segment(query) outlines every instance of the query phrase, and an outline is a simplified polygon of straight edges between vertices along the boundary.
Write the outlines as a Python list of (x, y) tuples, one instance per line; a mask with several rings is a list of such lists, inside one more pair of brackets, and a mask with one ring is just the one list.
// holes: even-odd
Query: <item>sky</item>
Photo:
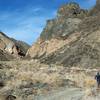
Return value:
[(31, 44), (35, 42), (40, 35), (42, 31), (46, 24), (46, 21), (49, 19), (53, 19), (56, 15), (57, 9), (63, 4), (65, 4), (69, 2), (75, 2), (79, 3), (81, 7), (86, 9), (90, 9), (95, 5), (96, 1), (97, 0), (0, 0), (0, 31), (4, 32), (4, 33), (10, 37), (14, 38), (18, 40), (24, 41), (31, 45)]

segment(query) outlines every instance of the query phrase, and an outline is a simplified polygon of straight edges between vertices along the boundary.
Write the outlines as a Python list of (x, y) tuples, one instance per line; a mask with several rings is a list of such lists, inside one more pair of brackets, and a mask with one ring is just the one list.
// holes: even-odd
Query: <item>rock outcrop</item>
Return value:
[[(82, 21), (83, 18), (88, 15), (88, 11), (86, 10), (81, 9), (78, 4), (74, 3), (70, 3), (70, 4), (63, 5), (58, 11), (57, 16), (55, 19), (49, 20), (48, 19), (47, 24), (46, 26), (41, 34), (41, 35), (37, 42), (28, 50), (27, 55), (31, 56), (31, 57), (35, 58), (39, 57), (39, 58), (45, 55), (48, 56), (46, 55), (50, 54), (66, 44), (68, 44), (70, 42), (75, 41), (77, 37), (78, 37), (80, 33), (76, 30), (78, 30), (78, 26)], [(71, 38), (67, 39), (69, 37), (68, 36)], [(76, 33), (74, 34), (71, 33)], [(71, 35), (70, 37), (69, 35)]]
[(22, 41), (14, 40), (16, 39), (11, 38), (12, 40), (15, 44), (17, 48), (20, 48), (20, 52), (17, 54), (20, 55), (25, 56), (27, 52), (27, 51), (30, 47), (31, 46), (26, 43)]
[(97, 2), (93, 9), (88, 11), (86, 10), (81, 9), (78, 4), (74, 3), (70, 3), (66, 5), (63, 5), (58, 11), (57, 16), (55, 19), (47, 21), (47, 25), (46, 26), (41, 34), (41, 35), (37, 42), (28, 50), (27, 55), (29, 55), (33, 58), (39, 59), (41, 62), (49, 64), (53, 63), (55, 64), (59, 64), (63, 65), (67, 67), (68, 66), (72, 67), (72, 66), (91, 67), (95, 67), (100, 66), (100, 38), (100, 19), (99, 21), (100, 16), (99, 12), (100, 6), (100, 1), (98, 0), (97, 1)]
[(12, 59), (18, 57), (25, 56), (27, 50), (30, 46), (27, 44), (23, 42), (12, 39), (7, 36), (2, 32), (0, 32), (0, 60), (10, 60), (12, 57)]

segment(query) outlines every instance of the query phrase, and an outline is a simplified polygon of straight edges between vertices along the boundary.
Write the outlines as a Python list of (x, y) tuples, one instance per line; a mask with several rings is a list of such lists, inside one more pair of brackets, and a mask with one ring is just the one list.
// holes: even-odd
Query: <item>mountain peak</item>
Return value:
[(31, 56), (33, 58), (37, 58), (43, 63), (52, 64), (50, 63), (57, 64), (61, 64), (65, 66), (77, 66), (88, 67), (95, 66), (95, 67), (100, 65), (99, 61), (100, 59), (100, 36), (100, 20), (99, 22), (100, 14), (99, 15), (100, 7), (100, 0), (97, 0), (96, 4), (93, 8), (92, 10), (88, 11), (80, 8), (80, 6), (76, 3), (71, 3), (63, 5), (62, 7), (58, 9), (57, 17), (54, 19), (48, 21), (46, 26), (40, 36), (40, 40), (43, 40), (43, 42), (41, 43), (37, 41), (37, 43), (36, 43), (29, 49), (27, 54)]
[(74, 2), (72, 2), (61, 6), (57, 13), (57, 17), (82, 17), (84, 13), (84, 15), (85, 15), (87, 11), (80, 8), (79, 4)]

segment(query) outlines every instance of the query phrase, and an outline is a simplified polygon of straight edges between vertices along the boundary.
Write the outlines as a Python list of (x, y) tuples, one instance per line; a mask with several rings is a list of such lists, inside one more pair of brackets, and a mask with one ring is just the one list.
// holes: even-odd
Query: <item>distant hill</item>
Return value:
[(14, 39), (12, 39), (4, 34), (3, 32), (0, 32), (0, 60), (10, 60), (12, 57), (12, 59), (18, 57), (25, 56), (25, 55), (27, 51), (30, 46), (26, 43), (21, 41), (18, 41)]

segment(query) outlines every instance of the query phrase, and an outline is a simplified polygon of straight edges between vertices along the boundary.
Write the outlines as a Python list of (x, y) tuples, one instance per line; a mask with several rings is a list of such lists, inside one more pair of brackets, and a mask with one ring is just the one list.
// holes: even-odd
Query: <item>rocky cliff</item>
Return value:
[[(75, 41), (78, 36), (79, 36), (79, 32), (76, 30), (78, 30), (78, 26), (82, 21), (82, 19), (86, 16), (88, 16), (88, 11), (86, 10), (81, 9), (78, 4), (74, 3), (70, 3), (70, 4), (63, 5), (58, 11), (57, 16), (55, 19), (49, 20), (48, 19), (46, 27), (42, 30), (44, 31), (42, 32), (40, 37), (36, 43), (34, 44), (33, 44), (32, 48), (29, 49), (27, 53), (27, 55), (29, 55), (34, 58), (35, 57), (40, 57), (44, 55), (47, 55), (55, 51), (64, 45), (67, 44), (72, 41)], [(71, 37), (68, 40), (68, 36)], [(68, 35), (72, 35), (73, 36), (70, 36)], [(71, 34), (74, 33), (76, 34)]]
[(7, 36), (2, 32), (0, 32), (0, 60), (8, 60), (18, 57), (25, 56), (27, 50), (30, 46), (27, 44), (23, 42), (12, 39)]
[(46, 26), (41, 34), (41, 35), (37, 42), (28, 50), (27, 55), (31, 56), (33, 58), (39, 59), (41, 62), (50, 64), (52, 63), (61, 64), (67, 67), (68, 66), (76, 66), (91, 67), (95, 67), (100, 66), (100, 25), (100, 19), (99, 21), (100, 16), (99, 12), (100, 6), (100, 1), (98, 0), (94, 8), (88, 11), (80, 8), (79, 5), (75, 3), (71, 3), (64, 5), (59, 9), (57, 13), (57, 17), (55, 19), (49, 20), (48, 19), (47, 24)]

